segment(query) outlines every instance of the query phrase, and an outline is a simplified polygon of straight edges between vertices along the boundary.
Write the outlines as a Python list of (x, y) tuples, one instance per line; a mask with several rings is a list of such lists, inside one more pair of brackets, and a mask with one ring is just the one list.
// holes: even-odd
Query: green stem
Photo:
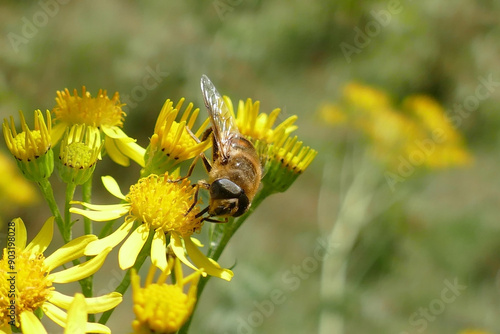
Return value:
[(53, 215), (59, 230), (65, 242), (66, 243), (70, 241), (69, 239), (66, 239), (65, 225), (54, 197), (53, 190), (50, 183), (48, 179), (44, 179), (40, 181), (39, 180), (38, 184), (46, 201), (48, 204), (52, 214)]
[[(92, 275), (80, 281), (82, 288), (82, 292), (84, 296), (89, 298), (93, 296), (93, 275)], [(82, 201), (87, 203), (91, 203), (92, 178), (90, 176), (89, 180), (82, 185)], [(92, 223), (90, 219), (84, 216), (83, 221), (84, 219), (84, 235), (91, 235), (93, 231), (92, 227)], [(91, 322), (95, 322), (95, 314), (89, 314), (87, 319)], [(91, 256), (87, 256), (86, 259), (87, 261), (91, 259)]]
[[(115, 290), (115, 292), (121, 293), (123, 295), (127, 290), (129, 286), (131, 281), (130, 277), (132, 268), (138, 272), (142, 266), (145, 260), (149, 254), (151, 249), (151, 243), (154, 235), (154, 231), (151, 231), (147, 241), (139, 254), (133, 267), (128, 270), (121, 282)], [(106, 324), (114, 310), (114, 308), (103, 313), (99, 320), (99, 323)]]
[(66, 229), (65, 231), (66, 235), (65, 240), (71, 240), (72, 238), (72, 228), (71, 213), (69, 212), (70, 208), (70, 203), (73, 199), (76, 187), (76, 184), (72, 183), (68, 183), (66, 189), (65, 207), (64, 210), (64, 225)]
[[(92, 177), (90, 177), (89, 180), (82, 185), (82, 201), (87, 203), (91, 203), (92, 185)], [(93, 234), (93, 228), (92, 221), (88, 218), (84, 216), (84, 231), (85, 235), (88, 235)]]
[[(221, 227), (224, 229), (221, 239), (217, 242), (210, 244), (216, 244), (215, 248), (211, 246), (208, 251), (207, 256), (217, 261), (221, 255), (227, 244), (234, 234), (245, 221), (261, 203), (267, 197), (273, 193), (270, 191), (265, 191), (268, 189), (264, 188), (257, 195), (252, 202), (252, 205), (247, 212), (237, 219)], [(192, 315), (196, 310), (200, 297), (211, 276), (207, 276), (201, 278), (198, 284), (197, 291), (197, 298)], [(178, 334), (187, 334), (193, 317), (191, 316), (181, 329), (178, 332)]]
[[(55, 199), (51, 185), (47, 178), (38, 182), (38, 184), (55, 220), (59, 230), (62, 236), (65, 243), (71, 242), (71, 236), (70, 225), (65, 223), (61, 215)], [(90, 297), (93, 290), (89, 290), (88, 282), (84, 278), (84, 280), (79, 281), (82, 291), (86, 297), (88, 293)], [(72, 261), (74, 266), (79, 265), (80, 261), (76, 259)], [(66, 195), (68, 197), (68, 190)]]

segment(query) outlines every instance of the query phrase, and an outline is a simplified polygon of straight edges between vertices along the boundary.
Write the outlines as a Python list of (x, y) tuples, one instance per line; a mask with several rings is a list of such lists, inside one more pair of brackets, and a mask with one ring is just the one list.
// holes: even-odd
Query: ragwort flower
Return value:
[(155, 128), (145, 155), (145, 160), (146, 166), (143, 172), (144, 177), (150, 174), (161, 174), (170, 170), (178, 164), (184, 161), (194, 158), (211, 146), (211, 140), (208, 139), (202, 142), (198, 142), (192, 135), (199, 139), (209, 122), (208, 117), (194, 134), (191, 132), (199, 113), (199, 108), (193, 109), (193, 104), (189, 103), (182, 115), (179, 121), (175, 121), (178, 114), (181, 109), (185, 99), (183, 97), (174, 108), (172, 102), (168, 99), (163, 106), (156, 123)]
[(244, 103), (241, 99), (238, 104), (237, 114), (235, 113), (231, 99), (225, 95), (223, 98), (226, 105), (232, 114), (235, 115), (236, 123), (239, 131), (253, 142), (260, 141), (269, 144), (273, 143), (276, 139), (289, 134), (297, 129), (297, 126), (293, 124), (298, 118), (295, 114), (289, 117), (273, 129), (273, 127), (281, 111), (279, 108), (274, 109), (270, 114), (263, 113), (259, 113), (260, 105), (259, 101), (254, 102), (249, 98)]
[(134, 142), (137, 140), (127, 136), (121, 129), (125, 114), (121, 108), (124, 104), (120, 103), (118, 91), (115, 93), (111, 99), (107, 96), (107, 91), (100, 89), (96, 97), (91, 97), (90, 93), (83, 87), (81, 97), (75, 88), (72, 96), (68, 89), (62, 91), (58, 91), (56, 99), (57, 104), (52, 111), (55, 116), (55, 124), (52, 130), (52, 135), (56, 143), (64, 133), (66, 128), (76, 124), (83, 124), (99, 128), (105, 134), (104, 144), (106, 151), (114, 162), (124, 166), (129, 166), (129, 158), (135, 161), (144, 168), (144, 156), (145, 150)]
[(100, 138), (100, 133), (98, 129), (94, 127), (81, 124), (74, 124), (71, 129), (67, 129), (60, 146), (60, 153), (57, 162), (57, 168), (62, 180), (67, 183), (72, 183), (80, 185), (86, 182), (95, 170), (97, 160), (100, 156), (102, 145)]
[[(156, 283), (153, 283), (153, 278), (156, 270), (156, 266), (151, 266), (144, 287), (140, 287), (140, 276), (133, 270), (131, 280), (134, 306), (133, 308), (136, 318), (131, 324), (136, 334), (147, 334), (152, 333), (165, 334), (176, 333), (190, 317), (193, 311), (196, 301), (197, 285), (201, 274), (200, 270), (195, 272), (186, 277), (183, 277), (182, 266), (178, 258), (170, 257), (168, 262), (168, 266), (161, 274)], [(172, 268), (175, 274), (175, 283), (170, 284), (165, 283)], [(185, 293), (184, 288), (189, 283), (188, 291)]]
[(10, 118), (10, 124), (4, 118), (3, 129), (4, 136), (7, 146), (16, 159), (18, 166), (27, 179), (36, 182), (46, 179), (52, 174), (54, 166), (53, 153), (51, 149), (52, 142), (51, 133), (51, 120), (49, 111), (46, 112), (47, 122), (45, 122), (42, 112), (35, 109), (34, 116), (35, 125), (33, 130), (30, 130), (22, 112), (20, 112), (22, 132), (17, 133), (14, 122), (13, 117)]
[(299, 141), (297, 136), (292, 138), (284, 136), (274, 144), (269, 147), (266, 168), (266, 173), (262, 180), (264, 187), (264, 191), (268, 191), (272, 193), (277, 192), (285, 192), (304, 170), (308, 167), (317, 155), (317, 151), (307, 146), (303, 146), (303, 142)]
[[(43, 253), (50, 244), (53, 234), (53, 216), (47, 220), (38, 234), (30, 243), (26, 246), (27, 233), (24, 223), (20, 218), (15, 219), (9, 224), (10, 230), (15, 231), (15, 236), (8, 240), (7, 246), (3, 251), (3, 257), (0, 261), (0, 274), (2, 278), (0, 282), (0, 326), (5, 329), (10, 325), (21, 329), (24, 334), (33, 334), (47, 333), (36, 314), (41, 311), (60, 326), (65, 327), (67, 323), (67, 314), (62, 309), (68, 309), (73, 299), (56, 291), (53, 285), (55, 283), (63, 284), (78, 281), (95, 273), (102, 265), (111, 248), (106, 249), (100, 254), (88, 261), (60, 271), (52, 272), (57, 268), (84, 255), (84, 248), (97, 237), (91, 235), (86, 235), (75, 239), (63, 246), (46, 258)], [(85, 299), (89, 313), (100, 313), (116, 306), (123, 300), (119, 293), (112, 293), (101, 297)], [(99, 324), (86, 323), (86, 331), (109, 333), (109, 329)]]
[[(80, 214), (95, 221), (109, 221), (126, 215), (124, 223), (115, 231), (109, 235), (88, 245), (85, 252), (86, 255), (94, 255), (109, 247), (114, 247), (123, 240), (127, 238), (119, 250), (119, 264), (122, 269), (127, 269), (133, 266), (139, 253), (152, 233), (153, 237), (150, 251), (152, 263), (163, 270), (167, 267), (166, 255), (168, 246), (172, 249), (176, 256), (193, 269), (204, 268), (205, 273), (231, 281), (233, 274), (229, 269), (223, 269), (214, 261), (208, 258), (198, 249), (199, 241), (193, 238), (192, 234), (200, 230), (202, 225), (202, 218), (197, 216), (200, 211), (198, 204), (200, 199), (195, 199), (196, 190), (187, 179), (180, 181), (176, 178), (171, 178), (167, 173), (160, 176), (152, 174), (139, 180), (137, 184), (130, 186), (130, 191), (126, 196), (122, 194), (116, 181), (111, 177), (103, 177), (104, 184), (109, 192), (126, 203), (115, 205), (97, 205), (81, 202), (72, 202), (76, 204), (80, 204), (91, 210), (84, 210), (72, 207), (69, 212)], [(190, 257), (194, 265), (186, 258), (185, 253)], [(136, 222), (139, 226), (133, 229)]]

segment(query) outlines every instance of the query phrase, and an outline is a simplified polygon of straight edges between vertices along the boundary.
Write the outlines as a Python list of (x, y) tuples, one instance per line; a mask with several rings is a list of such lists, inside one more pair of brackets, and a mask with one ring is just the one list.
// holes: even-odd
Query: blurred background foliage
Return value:
[[(500, 253), (498, 145), (500, 82), (500, 2), (493, 0), (477, 1), (463, 0), (257, 1), (253, 0), (177, 1), (42, 1), (3, 1), (0, 6), (0, 25), (3, 37), (0, 41), (0, 116), (18, 119), (17, 110), (23, 110), (29, 119), (33, 109), (53, 109), (56, 90), (86, 87), (93, 95), (101, 88), (120, 92), (127, 114), (124, 130), (145, 147), (163, 102), (168, 98), (176, 101), (182, 97), (202, 108), (199, 80), (203, 72), (209, 76), (221, 92), (234, 100), (249, 98), (261, 101), (261, 111), (282, 107), (282, 120), (293, 114), (299, 115), (297, 135), (320, 153), (312, 165), (288, 192), (269, 198), (237, 234), (221, 260), (224, 265), (236, 264), (233, 282), (211, 281), (203, 296), (193, 322), (193, 333), (302, 333), (318, 331), (321, 311), (330, 308), (344, 319), (345, 333), (457, 333), (468, 328), (495, 332), (500, 326)], [(450, 131), (456, 132), (458, 149), (467, 158), (439, 169), (419, 167), (391, 192), (383, 174), (392, 169), (382, 161), (372, 169), (382, 191), (370, 203), (365, 226), (360, 230), (348, 258), (345, 289), (341, 300), (320, 302), (321, 269), (311, 270), (295, 290), (283, 278), (312, 254), (319, 240), (331, 231), (342, 202), (343, 169), (352, 165), (352, 171), (360, 170), (356, 164), (345, 164), (353, 155), (374, 150), (397, 159), (401, 153), (391, 151), (375, 138), (394, 132), (394, 124), (387, 117), (408, 117), (403, 107), (406, 98), (417, 95), (429, 100), (443, 113), (440, 124), (451, 124), (443, 114), (461, 119)], [(355, 133), (364, 127), (334, 125), (325, 118), (325, 106), (335, 105), (350, 118), (343, 95), (352, 82), (380, 92), (390, 101), (391, 111), (355, 116), (368, 125), (379, 124), (374, 136), (360, 140)], [(46, 206), (10, 195), (12, 185), (1, 183), (2, 207), (15, 209), (2, 211), (2, 220), (9, 220), (15, 214), (32, 223), (32, 236), (49, 213)], [(414, 323), (424, 316), (411, 317), (440, 297), (446, 280), (467, 286), (454, 301), (425, 322)], [(138, 178), (138, 167), (119, 168), (106, 159), (96, 168), (99, 175), (111, 174), (120, 180), (124, 190)], [(130, 304), (124, 303), (108, 323), (117, 333), (129, 331)], [(258, 310), (274, 288), (283, 290), (285, 300), (268, 313)], [(102, 274), (99, 289), (108, 293), (110, 281), (120, 273)], [(477, 99), (477, 91), (484, 81), (490, 81), (487, 97)], [(462, 115), (456, 104), (473, 103)], [(330, 218), (318, 224), (320, 215)], [(357, 51), (345, 52), (346, 44)], [(95, 191), (103, 190), (96, 179)]]

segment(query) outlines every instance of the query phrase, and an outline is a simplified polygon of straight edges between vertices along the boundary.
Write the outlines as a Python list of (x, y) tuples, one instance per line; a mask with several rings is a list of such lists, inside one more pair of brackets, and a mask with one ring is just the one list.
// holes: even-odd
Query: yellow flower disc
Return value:
[(194, 217), (199, 211), (199, 206), (194, 206), (192, 210), (188, 212), (193, 203), (193, 198), (195, 190), (187, 179), (177, 182), (169, 180), (167, 173), (163, 176), (153, 175), (140, 179), (138, 183), (132, 186), (129, 193), (126, 197), (131, 206), (130, 214), (149, 226), (149, 228), (154, 230), (161, 229), (166, 233), (174, 231), (184, 236), (189, 236), (201, 228), (201, 218)]
[(183, 292), (181, 288), (175, 285), (161, 284), (151, 284), (146, 287), (134, 292), (134, 312), (137, 318), (132, 324), (135, 330), (139, 330), (142, 326), (155, 331), (157, 333), (173, 333), (177, 332), (190, 316), (194, 305), (194, 299), (190, 298)]
[(96, 97), (92, 98), (89, 92), (87, 92), (85, 87), (82, 87), (82, 96), (79, 96), (76, 88), (73, 92), (72, 96), (68, 89), (62, 91), (57, 91), (57, 95), (56, 100), (57, 104), (53, 109), (56, 121), (72, 124), (84, 124), (98, 127), (103, 125), (108, 126), (122, 126), (125, 113), (123, 112), (121, 107), (125, 104), (120, 104), (118, 91), (115, 93), (111, 99), (107, 96), (107, 91), (100, 89)]
[[(0, 261), (0, 318), (1, 324), (5, 325), (12, 320), (9, 306), (13, 304), (15, 307), (15, 317), (16, 326), (19, 327), (19, 315), (25, 311), (33, 311), (40, 307), (49, 297), (52, 289), (52, 282), (47, 279), (47, 271), (44, 262), (45, 257), (41, 254), (35, 255), (30, 252), (21, 251), (19, 248), (13, 249), (4, 249), (3, 257)], [(15, 260), (9, 262), (9, 257), (15, 256)]]

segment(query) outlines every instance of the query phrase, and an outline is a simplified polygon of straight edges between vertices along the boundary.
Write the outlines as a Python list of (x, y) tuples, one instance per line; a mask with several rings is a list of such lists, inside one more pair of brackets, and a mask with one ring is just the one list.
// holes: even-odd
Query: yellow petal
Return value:
[[(65, 328), (68, 318), (67, 314), (62, 310), (57, 307), (56, 306), (46, 302), (41, 306), (44, 312), (49, 318), (60, 326)], [(93, 323), (86, 323), (85, 333), (111, 333), (110, 329), (104, 325)]]
[(66, 129), (69, 126), (65, 123), (59, 123), (53, 126), (52, 127), (50, 135), (52, 144), (54, 146), (55, 146), (57, 142), (61, 139), (64, 134)]
[(106, 326), (99, 323), (88, 323), (87, 321), (86, 326), (85, 334), (86, 333), (96, 333), (111, 334), (111, 330)]
[(195, 270), (198, 270), (187, 258), (185, 255), (185, 251), (182, 243), (182, 239), (179, 234), (175, 233), (176, 232), (171, 232), (171, 234), (170, 245), (174, 253), (180, 261), (187, 265), (189, 267)]
[(125, 209), (129, 210), (130, 204), (125, 203), (117, 204), (94, 204), (78, 201), (71, 201), (70, 204), (76, 204), (81, 205), (89, 209), (97, 211), (117, 211), (121, 209)]
[(190, 238), (193, 243), (198, 247), (200, 248), (204, 246), (199, 240), (193, 237)]
[[(121, 303), (122, 299), (122, 295), (116, 292), (112, 292), (103, 296), (95, 297), (85, 298), (87, 313), (92, 313), (92, 314), (104, 312), (110, 309), (115, 307)], [(74, 301), (74, 297), (68, 296), (63, 294), (56, 291), (52, 291), (49, 300), (50, 302), (59, 307), (65, 309), (69, 309), (71, 305)]]
[[(73, 207), (68, 210), (72, 213), (79, 214), (90, 219), (94, 221), (108, 221), (112, 220), (117, 219), (125, 215), (129, 210), (129, 205), (126, 204), (120, 205), (114, 205), (108, 206), (108, 209), (101, 211), (95, 211), (85, 210)], [(84, 206), (91, 207), (89, 206), (96, 207), (95, 205), (89, 205), (87, 204)]]
[(54, 217), (49, 217), (46, 221), (39, 232), (31, 242), (27, 245), (26, 250), (35, 253), (39, 254), (43, 253), (48, 246), (52, 240), (53, 234), (53, 227)]
[(102, 296), (90, 298), (86, 298), (87, 308), (89, 313), (99, 313), (104, 312), (117, 306), (122, 302), (123, 298), (121, 294), (117, 292), (112, 292)]
[(108, 126), (102, 125), (102, 129), (106, 136), (110, 137), (110, 138), (119, 140), (123, 142), (135, 142), (136, 140), (126, 135), (119, 127), (115, 126)]
[(127, 167), (131, 164), (128, 158), (122, 153), (120, 151), (116, 145), (114, 139), (111, 138), (106, 136), (104, 144), (106, 151), (112, 160), (118, 164), (122, 166)]
[(95, 241), (89, 244), (86, 248), (84, 252), (86, 256), (98, 254), (108, 247), (114, 248), (118, 244), (127, 236), (134, 224), (134, 220), (127, 221), (127, 219), (116, 231), (104, 238)]
[(27, 233), (26, 228), (22, 219), (20, 218), (16, 218), (11, 221), (14, 223), (13, 229), (14, 227), (14, 231), (11, 230), (11, 225), (9, 225), (8, 233), (9, 232), (13, 232), (15, 236), (15, 246), (21, 249), (25, 249), (27, 240)]
[(61, 265), (68, 263), (84, 255), (84, 251), (87, 245), (91, 242), (97, 240), (97, 237), (94, 235), (84, 235), (73, 240), (69, 242), (65, 245), (61, 247), (45, 259), (44, 264), (46, 264), (49, 272)]
[(47, 333), (47, 332), (42, 324), (38, 318), (30, 311), (25, 311), (20, 314), (20, 318), (21, 328), (22, 332), (26, 334), (42, 334)]
[(191, 240), (190, 238), (185, 238), (184, 241), (187, 253), (194, 263), (198, 268), (202, 268), (209, 275), (221, 278), (225, 280), (230, 281), (234, 275), (232, 271), (228, 269), (221, 268), (219, 264), (213, 260), (205, 256), (196, 246)]
[(66, 334), (85, 334), (86, 325), (87, 321), (87, 313), (86, 308), (85, 297), (80, 293), (76, 293), (74, 298), (70, 305), (68, 305), (68, 309), (66, 325), (64, 332)]
[(41, 308), (42, 308), (43, 311), (45, 315), (46, 315), (53, 321), (57, 324), (62, 327), (65, 327), (67, 318), (67, 313), (62, 310), (54, 305), (48, 302), (44, 302)]
[(78, 265), (64, 270), (56, 273), (51, 273), (48, 278), (51, 279), (55, 283), (65, 283), (77, 281), (92, 275), (101, 268), (107, 256), (111, 250), (111, 247), (105, 249), (100, 253), (90, 260), (82, 263)]
[(127, 269), (133, 266), (136, 260), (139, 253), (143, 247), (148, 238), (149, 232), (149, 226), (143, 224), (134, 230), (121, 247), (118, 255), (120, 268), (123, 270)]
[(120, 151), (121, 152), (126, 156), (138, 163), (141, 167), (144, 167), (145, 165), (144, 155), (146, 150), (135, 142), (126, 142), (119, 140), (115, 140), (115, 144)]
[(125, 195), (123, 195), (119, 186), (115, 179), (111, 176), (107, 175), (109, 176), (102, 176), (101, 179), (104, 186), (111, 194), (120, 199), (125, 199)]
[(160, 228), (155, 233), (152, 243), (151, 250), (151, 257), (152, 263), (163, 271), (165, 271), (167, 267), (166, 252), (166, 239), (165, 234)]

